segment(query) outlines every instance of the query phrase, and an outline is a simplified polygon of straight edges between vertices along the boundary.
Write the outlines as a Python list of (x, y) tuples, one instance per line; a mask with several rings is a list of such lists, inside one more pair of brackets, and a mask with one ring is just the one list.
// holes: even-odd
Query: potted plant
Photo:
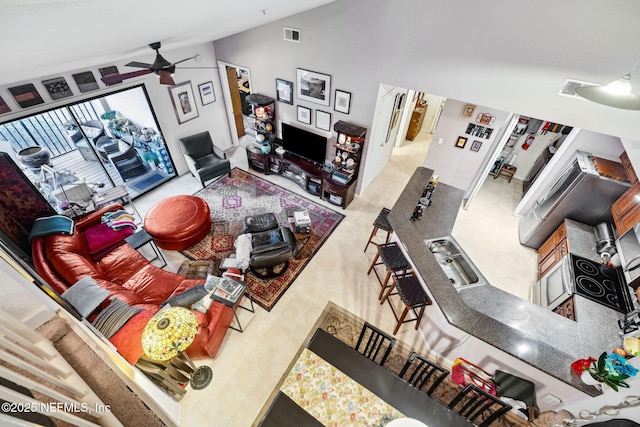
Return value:
[(571, 364), (572, 370), (581, 374), (581, 379), (587, 384), (591, 383), (590, 378), (597, 383), (604, 383), (611, 387), (614, 391), (618, 391), (619, 387), (629, 388), (629, 385), (624, 381), (629, 378), (636, 375), (638, 371), (635, 367), (629, 364), (624, 356), (616, 353), (608, 354), (604, 351), (598, 359), (591, 357), (587, 359), (579, 359)]

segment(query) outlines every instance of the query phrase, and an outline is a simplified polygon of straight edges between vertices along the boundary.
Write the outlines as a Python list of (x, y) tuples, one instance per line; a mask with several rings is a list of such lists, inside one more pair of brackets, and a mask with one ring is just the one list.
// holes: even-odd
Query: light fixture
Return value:
[(618, 79), (606, 85), (583, 86), (575, 89), (575, 91), (579, 96), (596, 103), (616, 108), (631, 110), (640, 110), (640, 96), (632, 92), (631, 78), (631, 74), (638, 64), (637, 62), (630, 73), (625, 74)]
[(184, 351), (193, 341), (198, 331), (198, 322), (194, 314), (189, 310), (183, 307), (168, 307), (158, 312), (147, 324), (142, 334), (142, 345), (145, 355), (153, 360), (165, 362), (175, 357)]

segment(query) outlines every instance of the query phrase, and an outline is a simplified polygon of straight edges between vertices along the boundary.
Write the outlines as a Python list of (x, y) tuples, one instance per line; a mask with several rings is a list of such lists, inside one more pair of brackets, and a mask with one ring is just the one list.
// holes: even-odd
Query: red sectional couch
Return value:
[[(196, 285), (204, 284), (204, 280), (193, 280), (154, 266), (139, 253), (127, 244), (121, 241), (106, 249), (102, 249), (101, 258), (91, 254), (85, 236), (86, 232), (101, 224), (101, 218), (107, 212), (123, 209), (122, 205), (114, 204), (84, 216), (76, 221), (73, 235), (54, 234), (32, 240), (32, 255), (35, 268), (39, 275), (60, 295), (84, 276), (91, 276), (103, 288), (109, 291), (111, 297), (115, 297), (130, 305), (145, 310), (136, 317), (148, 317), (159, 310), (159, 305), (168, 298)], [(207, 313), (193, 310), (199, 322), (199, 331), (194, 341), (186, 352), (193, 358), (215, 358), (233, 317), (232, 309), (214, 301)], [(141, 350), (140, 337), (145, 322), (134, 322), (135, 316), (114, 337), (119, 342), (115, 345), (127, 360), (134, 363)], [(130, 339), (131, 348), (123, 348), (123, 342)]]

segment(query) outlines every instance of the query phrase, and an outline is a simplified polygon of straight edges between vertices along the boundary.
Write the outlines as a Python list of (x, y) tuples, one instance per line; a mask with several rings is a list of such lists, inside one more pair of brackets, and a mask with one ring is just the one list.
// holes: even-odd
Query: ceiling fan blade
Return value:
[(152, 72), (149, 70), (140, 70), (132, 72), (121, 74), (107, 75), (102, 77), (101, 79), (105, 84), (110, 85), (120, 83), (125, 80), (131, 78), (141, 76)]
[(147, 68), (147, 69), (151, 67), (151, 64), (134, 61), (133, 61), (126, 64), (125, 65), (125, 66), (143, 68)]
[(171, 86), (175, 85), (175, 83), (170, 72), (162, 70), (158, 72), (158, 73), (160, 81), (160, 84), (167, 85), (171, 85)]
[(180, 63), (185, 62), (189, 60), (195, 59), (197, 56), (198, 55), (187, 58), (183, 59), (173, 63), (172, 65), (175, 65)]

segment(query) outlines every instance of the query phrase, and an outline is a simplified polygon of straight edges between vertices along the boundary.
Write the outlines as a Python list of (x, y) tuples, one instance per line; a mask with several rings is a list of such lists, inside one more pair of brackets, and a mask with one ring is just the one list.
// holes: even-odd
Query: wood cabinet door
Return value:
[(620, 155), (620, 159), (623, 166), (631, 183), (632, 184), (636, 184), (634, 183), (638, 182), (638, 178), (633, 167), (626, 151), (625, 151)]
[(617, 232), (620, 237), (623, 234), (640, 220), (640, 200), (636, 199), (636, 196), (640, 195), (640, 182), (636, 182), (621, 196), (612, 204), (611, 212), (615, 223)]

